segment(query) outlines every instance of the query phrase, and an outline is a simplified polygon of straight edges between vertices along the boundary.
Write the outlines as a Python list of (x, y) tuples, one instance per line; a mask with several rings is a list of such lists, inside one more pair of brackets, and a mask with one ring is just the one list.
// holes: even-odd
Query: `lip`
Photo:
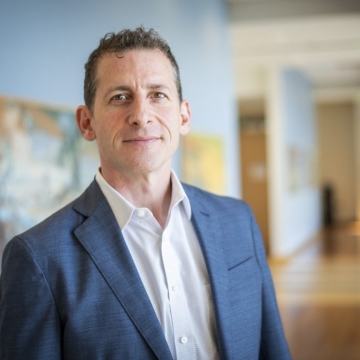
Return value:
[(160, 137), (150, 136), (136, 136), (138, 137), (134, 137), (127, 139), (126, 139), (122, 142), (129, 143), (148, 143), (153, 142), (160, 139), (158, 138)]

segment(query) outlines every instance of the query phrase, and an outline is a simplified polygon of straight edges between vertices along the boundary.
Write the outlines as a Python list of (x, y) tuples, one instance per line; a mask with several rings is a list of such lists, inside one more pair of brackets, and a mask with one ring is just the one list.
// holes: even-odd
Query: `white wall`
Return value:
[[(214, 134), (223, 137), (225, 143), (226, 193), (237, 197), (239, 193), (236, 103), (233, 88), (227, 20), (224, 3), (218, 0), (134, 0), (130, 1), (118, 0), (67, 0), (63, 1), (43, 0), (34, 1), (22, 0), (0, 2), (0, 94), (53, 103), (74, 106), (83, 103), (83, 67), (89, 54), (97, 45), (99, 40), (106, 32), (119, 30), (126, 27), (135, 27), (141, 24), (147, 27), (154, 27), (169, 43), (179, 63), (183, 85), (184, 97), (190, 100), (193, 117), (192, 131)], [(178, 156), (174, 166), (180, 171)]]
[(270, 236), (272, 255), (280, 257), (289, 255), (299, 248), (314, 235), (321, 225), (321, 203), (319, 187), (314, 182), (314, 177), (312, 171), (312, 162), (315, 158), (317, 150), (317, 136), (316, 123), (311, 95), (312, 91), (311, 86), (302, 73), (295, 70), (278, 68), (270, 71), (268, 85), (267, 125), (268, 137), (269, 194), (270, 200)]
[(360, 222), (360, 93), (358, 90), (357, 92), (354, 104), (355, 108), (354, 129), (355, 129), (354, 133), (355, 157), (355, 167), (354, 165), (355, 171), (355, 185), (356, 207), (356, 220)]
[(357, 142), (356, 135), (355, 103), (347, 101), (347, 102), (318, 103), (317, 109), (319, 132), (319, 175), (321, 184), (328, 184), (332, 186), (334, 202), (333, 215), (335, 221), (351, 221), (356, 219), (356, 186), (356, 171), (355, 160), (356, 154), (355, 147)]

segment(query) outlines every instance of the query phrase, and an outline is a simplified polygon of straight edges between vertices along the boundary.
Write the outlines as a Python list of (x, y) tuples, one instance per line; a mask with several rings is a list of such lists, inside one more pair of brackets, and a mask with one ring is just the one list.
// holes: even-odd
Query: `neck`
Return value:
[(152, 213), (163, 229), (165, 227), (171, 200), (171, 169), (169, 169), (160, 173), (138, 174), (135, 176), (120, 174), (122, 173), (112, 174), (108, 173), (102, 169), (102, 174), (106, 181), (131, 203), (135, 206), (148, 208)]

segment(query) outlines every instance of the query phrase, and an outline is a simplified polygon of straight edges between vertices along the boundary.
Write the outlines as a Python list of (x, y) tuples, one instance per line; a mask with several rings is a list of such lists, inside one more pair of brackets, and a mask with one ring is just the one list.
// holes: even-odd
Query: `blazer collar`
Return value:
[(208, 270), (211, 286), (215, 315), (217, 332), (219, 353), (221, 359), (230, 359), (231, 350), (230, 346), (231, 342), (229, 305), (228, 292), (228, 269), (222, 243), (224, 236), (218, 218), (218, 211), (209, 200), (209, 194), (193, 187), (183, 184), (184, 189), (188, 196), (190, 201), (192, 213), (192, 222), (200, 243)]
[(161, 327), (141, 280), (116, 220), (108, 203), (102, 193), (96, 181), (94, 180), (87, 190), (74, 203), (73, 208), (86, 217), (85, 221), (75, 230), (75, 234), (80, 242), (88, 252), (92, 259), (131, 319), (138, 330), (148, 343), (158, 358), (171, 360), (172, 356)]

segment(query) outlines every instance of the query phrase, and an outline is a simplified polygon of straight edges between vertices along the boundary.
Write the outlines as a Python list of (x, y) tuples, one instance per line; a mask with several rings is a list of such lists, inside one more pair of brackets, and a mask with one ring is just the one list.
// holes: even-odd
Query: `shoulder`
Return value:
[(191, 185), (186, 184), (182, 183), (183, 187), (188, 197), (191, 204), (200, 204), (205, 207), (209, 207), (217, 210), (217, 212), (225, 214), (231, 212), (231, 214), (237, 213), (243, 216), (252, 216), (251, 210), (249, 206), (245, 201), (231, 197), (227, 196), (223, 196), (214, 194)]
[(96, 190), (97, 185), (94, 181), (80, 196), (42, 221), (33, 227), (18, 235), (16, 238), (31, 248), (33, 246), (43, 246), (45, 247), (61, 239), (63, 241), (68, 238), (72, 237), (74, 229), (84, 222), (87, 217), (86, 211), (84, 210), (89, 208), (92, 202), (97, 201)]

